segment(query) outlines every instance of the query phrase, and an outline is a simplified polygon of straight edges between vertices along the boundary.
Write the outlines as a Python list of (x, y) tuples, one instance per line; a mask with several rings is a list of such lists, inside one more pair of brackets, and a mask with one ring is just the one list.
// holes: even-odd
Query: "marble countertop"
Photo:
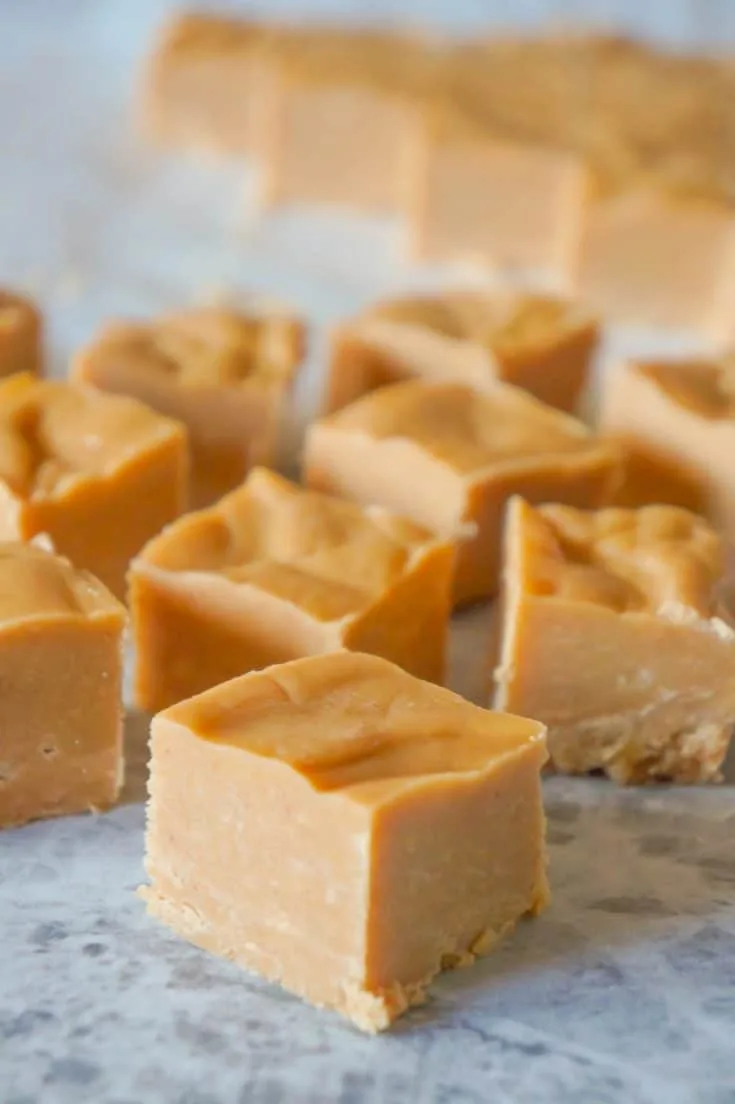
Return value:
[[(0, 1101), (4, 1104), (424, 1104), (735, 1104), (735, 768), (720, 789), (621, 791), (601, 781), (551, 778), (545, 782), (554, 901), (547, 914), (525, 925), (480, 966), (441, 979), (429, 1004), (411, 1013), (388, 1035), (372, 1039), (178, 940), (148, 918), (135, 894), (142, 872), (146, 721), (134, 715), (128, 719), (129, 779), (121, 806), (108, 815), (40, 823), (0, 835)], [(252, 182), (240, 167), (165, 162), (140, 149), (130, 126), (133, 71), (165, 6), (164, 0), (23, 0), (0, 0), (4, 31), (0, 41), (0, 191), (0, 279), (37, 293), (49, 311), (54, 370), (63, 373), (68, 355), (105, 317), (153, 313), (228, 288), (259, 288), (291, 299), (320, 323), (338, 317), (380, 291), (434, 282), (442, 272), (411, 272), (402, 265), (400, 226), (331, 212), (287, 212), (261, 223), (252, 217)], [(454, 686), (476, 697), (482, 682), (487, 613), (479, 609), (458, 621), (453, 639)], [(478, 0), (421, 4), (421, 13), (470, 26), (488, 9)], [(317, 390), (318, 343), (299, 393), (299, 419), (307, 418)], [(644, 341), (663, 348), (667, 343), (650, 335), (613, 334), (607, 353)], [(416, 13), (416, 4), (382, 0), (372, 14)], [(324, 1), (323, 12), (358, 11), (361, 4)], [(688, 34), (688, 3), (670, 35)], [(538, 12), (540, 1), (494, 8)], [(283, 0), (268, 11), (305, 7)], [(647, 12), (674, 5), (636, 5)], [(710, 5), (725, 15), (732, 5)]]

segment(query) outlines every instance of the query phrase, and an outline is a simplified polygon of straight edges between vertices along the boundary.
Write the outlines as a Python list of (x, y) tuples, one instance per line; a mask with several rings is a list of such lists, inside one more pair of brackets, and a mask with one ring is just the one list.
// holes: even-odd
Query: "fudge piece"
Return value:
[(183, 518), (147, 546), (131, 566), (130, 594), (136, 649), (134, 692), (139, 706), (152, 712), (242, 673), (276, 662), (346, 648), (385, 656), (420, 677), (440, 682), (443, 676), (455, 548), (410, 522), (377, 508), (362, 509), (345, 501), (309, 492), (264, 469), (254, 469), (244, 485), (212, 508)]
[(522, 916), (537, 913), (548, 903), (539, 772), (546, 757), (543, 726), (534, 721), (488, 712), (447, 691), (416, 679), (381, 658), (344, 652), (298, 660), (241, 677), (164, 711), (153, 720), (146, 867), (151, 884), (142, 891), (150, 912), (189, 940), (276, 981), (316, 1005), (335, 1008), (369, 1033), (384, 1029), (410, 1005), (423, 1001), (426, 986), (440, 970), (466, 964), (486, 953)]
[(286, 400), (305, 349), (304, 323), (285, 309), (265, 299), (255, 298), (241, 309), (199, 308), (164, 316), (149, 323), (108, 325), (74, 360), (73, 378), (104, 390), (137, 397), (162, 414), (178, 419), (188, 430), (191, 455), (189, 500), (192, 508), (208, 505), (239, 484), (253, 465), (275, 463), (281, 421)]
[(30, 300), (6, 289), (0, 289), (0, 378), (20, 372), (40, 373), (42, 365), (42, 321), (40, 313)]
[(80, 568), (89, 569), (120, 598), (125, 592), (125, 574), (130, 560), (150, 538), (185, 509), (187, 470), (187, 438), (182, 426), (151, 411), (140, 402), (65, 383), (39, 380), (21, 373), (0, 383), (0, 540), (26, 540), (38, 533), (49, 533), (56, 549)]
[(620, 462), (617, 446), (596, 440), (580, 422), (544, 405), (520, 389), (500, 383), (484, 394), (462, 385), (410, 381), (377, 390), (338, 412), (313, 423), (308, 432), (305, 454), (305, 479), (309, 486), (348, 497), (362, 503), (376, 503), (403, 514), (441, 536), (458, 542), (454, 589), (457, 603), (493, 596), (497, 588), (503, 507), (509, 497), (518, 492), (533, 501), (562, 501), (581, 506), (605, 505), (618, 482)]
[(718, 780), (735, 720), (735, 631), (719, 616), (724, 560), (722, 540), (704, 521), (688, 511), (666, 506), (584, 512), (556, 504), (533, 508), (518, 498), (508, 508), (501, 608), (503, 620), (496, 707), (535, 717), (548, 726), (550, 760), (558, 770), (574, 774), (600, 770), (621, 784), (659, 781), (698, 782)]
[(415, 146), (423, 97), (431, 85), (442, 54), (437, 45), (419, 36), (388, 31), (317, 26), (284, 32), (270, 39), (271, 77), (263, 110), (264, 200), (270, 204), (296, 201), (335, 203), (370, 211), (403, 211), (414, 170)]
[(147, 66), (143, 84), (142, 122), (148, 137), (161, 146), (187, 149), (221, 155), (243, 155), (257, 150), (262, 74), (262, 45), (267, 33), (264, 27), (242, 19), (194, 12), (176, 14), (164, 27)]
[(529, 293), (464, 291), (459, 290), (430, 295), (403, 296), (381, 302), (354, 320), (337, 327), (333, 333), (325, 406), (327, 414), (383, 385), (412, 377), (466, 383), (485, 391), (499, 379), (520, 386), (551, 405), (570, 412), (575, 410), (599, 341), (599, 324), (591, 315), (573, 303), (547, 295)]
[(0, 664), (2, 668), (3, 707), (0, 713), (0, 828), (18, 825), (34, 819), (106, 808), (114, 802), (121, 786), (123, 773), (121, 690), (122, 672), (122, 641), (126, 618), (124, 609), (90, 573), (75, 570), (68, 561), (35, 544), (1, 543), (0, 548)]
[(732, 464), (735, 453), (735, 360), (732, 356), (699, 361), (628, 362), (606, 375), (600, 399), (599, 421), (601, 431), (617, 440), (626, 452), (625, 477), (615, 499), (620, 505), (640, 505), (654, 502), (675, 504), (705, 515), (725, 530), (735, 534), (735, 471)]
[(601, 199), (591, 205), (586, 223), (576, 283), (577, 294), (606, 316), (641, 325), (677, 328), (696, 331), (721, 342), (735, 338), (735, 215), (731, 207), (708, 200), (683, 198), (652, 189), (642, 189)]

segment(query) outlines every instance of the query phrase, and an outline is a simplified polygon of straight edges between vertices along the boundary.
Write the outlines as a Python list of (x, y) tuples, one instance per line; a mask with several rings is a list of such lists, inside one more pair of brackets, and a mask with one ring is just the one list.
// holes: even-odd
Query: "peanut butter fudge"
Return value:
[(26, 540), (38, 533), (48, 533), (57, 549), (78, 567), (90, 570), (119, 597), (125, 594), (125, 574), (130, 560), (150, 538), (185, 509), (187, 470), (186, 434), (181, 424), (159, 416), (134, 399), (105, 395), (93, 389), (65, 383), (39, 380), (21, 373), (0, 383), (0, 540)]
[(40, 312), (29, 299), (6, 289), (0, 289), (0, 378), (20, 372), (40, 373), (42, 358), (42, 322)]
[(718, 780), (735, 721), (735, 631), (719, 615), (725, 556), (722, 541), (704, 521), (690, 512), (667, 506), (585, 512), (556, 504), (533, 508), (518, 498), (510, 504), (506, 529), (502, 603), (503, 625), (496, 706), (538, 718), (548, 727), (550, 757), (557, 770), (574, 774), (600, 770), (621, 784), (659, 781), (702, 782)]
[(188, 430), (191, 455), (190, 478), (190, 505), (194, 508), (210, 504), (239, 484), (253, 465), (275, 463), (279, 431), (286, 400), (305, 349), (305, 329), (301, 320), (280, 305), (255, 296), (243, 309), (199, 308), (164, 316), (149, 323), (108, 325), (76, 358), (72, 377), (107, 391), (130, 395), (143, 401), (162, 414), (178, 419)]
[(327, 414), (381, 386), (411, 377), (468, 384), (485, 391), (499, 379), (522, 387), (551, 405), (570, 412), (576, 408), (599, 340), (599, 326), (595, 318), (574, 303), (548, 295), (528, 293), (455, 290), (442, 293), (400, 297), (380, 302), (353, 320), (337, 327), (333, 333), (325, 406)]
[(221, 155), (243, 155), (257, 150), (260, 107), (262, 46), (266, 31), (263, 26), (241, 19), (212, 14), (191, 12), (176, 14), (163, 28), (145, 73), (142, 104), (143, 124), (149, 137), (161, 146), (181, 148)]
[(450, 692), (414, 678), (382, 658), (343, 652), (295, 661), (238, 678), (160, 713), (153, 721), (146, 866), (151, 885), (142, 890), (150, 912), (189, 940), (285, 986), (315, 1005), (335, 1008), (367, 1032), (383, 1030), (412, 1004), (422, 1002), (428, 983), (440, 970), (467, 964), (486, 952), (523, 916), (538, 913), (548, 902), (539, 771), (546, 757), (543, 726), (531, 720), (488, 712)]
[(362, 509), (348, 502), (305, 490), (264, 469), (255, 469), (244, 485), (210, 509), (184, 517), (147, 546), (132, 565), (130, 579), (136, 653), (135, 694), (138, 705), (152, 712), (240, 674), (272, 663), (345, 648), (382, 655), (422, 678), (442, 681), (455, 549), (450, 542), (438, 540), (414, 524), (377, 508)]
[(505, 501), (518, 492), (533, 501), (563, 501), (582, 506), (605, 505), (618, 482), (620, 461), (617, 447), (595, 439), (581, 423), (543, 404), (521, 389), (499, 383), (485, 394), (463, 385), (409, 381), (381, 389), (312, 424), (308, 432), (305, 454), (305, 476), (307, 485), (367, 504), (379, 504), (403, 514), (444, 538), (458, 541), (454, 590), (457, 603), (493, 596), (497, 588), (502, 517)]
[(18, 825), (34, 819), (106, 808), (115, 802), (123, 776), (121, 687), (122, 675), (122, 642), (126, 611), (90, 573), (75, 570), (66, 560), (32, 544), (2, 543), (0, 547), (0, 656), (3, 702), (0, 714), (0, 828)]
[(626, 452), (626, 475), (615, 501), (626, 506), (660, 502), (683, 506), (705, 515), (732, 535), (735, 531), (735, 359), (728, 355), (718, 359), (684, 361), (628, 362), (606, 376), (601, 397), (599, 417), (601, 431), (617, 440)]

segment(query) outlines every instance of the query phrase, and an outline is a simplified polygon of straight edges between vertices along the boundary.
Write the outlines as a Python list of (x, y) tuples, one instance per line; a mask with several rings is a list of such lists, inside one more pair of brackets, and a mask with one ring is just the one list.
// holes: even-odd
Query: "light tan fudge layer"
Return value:
[(140, 108), (144, 130), (150, 139), (161, 146), (215, 154), (239, 156), (258, 151), (261, 120), (260, 94), (264, 78), (262, 70), (262, 46), (267, 33), (264, 26), (241, 19), (202, 13), (175, 14), (163, 28), (145, 70)]
[(182, 425), (159, 416), (134, 399), (104, 395), (92, 389), (60, 382), (40, 381), (22, 373), (0, 383), (0, 540), (26, 540), (38, 533), (49, 533), (56, 549), (79, 567), (91, 571), (119, 597), (125, 595), (125, 575), (130, 560), (154, 534), (185, 509), (187, 472), (187, 439)]
[(722, 541), (697, 515), (668, 506), (649, 506), (639, 510), (611, 509), (587, 513), (562, 506), (544, 506), (536, 510), (518, 498), (510, 504), (506, 530), (502, 605), (502, 640), (495, 707), (535, 716), (548, 726), (550, 758), (559, 771), (578, 774), (599, 769), (619, 783), (702, 782), (718, 780), (735, 720), (735, 631), (718, 616), (724, 561)]
[(29, 299), (6, 289), (0, 289), (0, 378), (20, 372), (39, 374), (42, 368), (42, 321), (40, 313), (36, 307)]
[(281, 422), (287, 397), (305, 350), (305, 326), (299, 318), (279, 306), (254, 298), (251, 306), (240, 309), (198, 308), (167, 315), (149, 323), (108, 325), (75, 359), (72, 378), (110, 392), (130, 395), (141, 400), (160, 413), (178, 419), (187, 428), (191, 453), (189, 501), (193, 508), (209, 505), (242, 482), (253, 464), (275, 464)]
[(0, 548), (0, 658), (3, 698), (0, 714), (0, 828), (18, 825), (34, 819), (106, 808), (116, 801), (123, 775), (121, 687), (122, 675), (122, 643), (126, 611), (90, 573), (75, 570), (66, 560), (31, 544), (1, 543)]
[(134, 690), (138, 705), (152, 712), (242, 673), (277, 662), (345, 648), (385, 656), (418, 676), (439, 682), (443, 679), (455, 550), (450, 542), (437, 540), (420, 527), (378, 508), (363, 509), (344, 501), (307, 491), (264, 469), (254, 469), (246, 483), (211, 509), (186, 516), (150, 544), (134, 562), (129, 579), (136, 651)]
[(524, 915), (537, 913), (548, 903), (539, 772), (546, 755), (542, 725), (533, 721), (486, 712), (448, 691), (417, 680), (381, 658), (339, 653), (293, 662), (241, 677), (161, 713), (153, 720), (146, 867), (151, 884), (143, 891), (150, 912), (187, 938), (277, 982), (316, 1005), (335, 1008), (369, 1033), (384, 1029), (411, 1004), (422, 1002), (427, 984), (441, 969), (468, 964), (484, 953)]
[(599, 339), (598, 321), (575, 304), (552, 296), (528, 293), (464, 291), (458, 290), (431, 295), (399, 297), (381, 302), (333, 331), (324, 409), (327, 414), (382, 386), (409, 378), (464, 383), (485, 391), (501, 380), (523, 388), (549, 404), (571, 413), (577, 407)]
[(607, 375), (602, 393), (599, 416), (601, 432), (617, 440), (626, 452), (626, 475), (616, 499), (625, 506), (661, 502), (687, 507), (705, 515), (731, 535), (735, 532), (735, 360), (725, 357), (715, 361), (627, 362)]
[(541, 403), (522, 390), (501, 383), (484, 395), (467, 386), (409, 381), (375, 391), (347, 407), (312, 424), (307, 435), (304, 470), (307, 485), (367, 504), (379, 504), (411, 518), (440, 536), (458, 542), (454, 589), (455, 602), (461, 603), (492, 596), (497, 590), (503, 508), (509, 496), (520, 493), (532, 501), (563, 501), (582, 506), (595, 506), (607, 503), (619, 479), (619, 454), (614, 445), (596, 440), (579, 422)]

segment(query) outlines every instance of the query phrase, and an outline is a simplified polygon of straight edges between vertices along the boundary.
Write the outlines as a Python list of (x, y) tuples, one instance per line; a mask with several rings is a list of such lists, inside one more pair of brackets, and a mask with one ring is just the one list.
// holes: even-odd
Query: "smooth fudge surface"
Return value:
[(312, 424), (307, 435), (304, 470), (307, 485), (366, 504), (378, 504), (412, 518), (416, 523), (458, 543), (454, 590), (457, 603), (493, 596), (497, 588), (503, 507), (510, 496), (519, 492), (533, 501), (563, 501), (582, 506), (597, 506), (607, 502), (619, 479), (619, 451), (614, 444), (597, 440), (578, 421), (547, 406), (518, 388), (499, 383), (485, 394), (463, 385), (408, 381), (374, 391), (341, 410)]
[(510, 504), (506, 526), (500, 658), (496, 674), (496, 707), (535, 717), (548, 726), (550, 760), (559, 771), (577, 774), (600, 770), (619, 783), (718, 781), (735, 720), (735, 632), (729, 621), (723, 541), (704, 520), (685, 510), (658, 505), (634, 509), (612, 508), (590, 513), (555, 504), (534, 508), (518, 498)]
[(620, 365), (605, 378), (600, 402), (599, 419), (600, 430), (621, 443), (626, 455), (625, 478), (616, 498), (623, 506), (660, 502), (682, 506), (703, 514), (731, 535), (735, 532), (735, 471), (732, 464), (735, 447), (735, 358), (725, 355), (715, 359), (629, 362)]
[(140, 707), (154, 711), (245, 672), (277, 662), (346, 648), (385, 656), (421, 677), (439, 682), (443, 680), (455, 550), (451, 542), (439, 539), (413, 523), (379, 508), (363, 508), (330, 496), (308, 491), (265, 469), (255, 469), (243, 486), (210, 509), (185, 516), (147, 546), (131, 567), (130, 592), (136, 649), (135, 697)]
[(187, 427), (191, 454), (190, 477), (190, 505), (195, 508), (212, 503), (239, 484), (253, 465), (275, 463), (280, 427), (286, 400), (297, 369), (304, 355), (305, 337), (303, 322), (286, 309), (256, 297), (240, 310), (209, 307), (195, 308), (162, 317), (149, 323), (107, 325), (91, 344), (76, 356), (73, 378), (111, 392), (133, 395), (162, 414), (178, 419)]
[(550, 405), (571, 412), (577, 407), (599, 339), (599, 326), (595, 318), (577, 304), (553, 296), (531, 293), (449, 290), (442, 293), (399, 297), (383, 300), (354, 319), (337, 327), (333, 333), (325, 405), (326, 413), (338, 409), (377, 387), (412, 377), (464, 383), (486, 390), (500, 380), (522, 387)]
[(7, 289), (0, 289), (0, 378), (20, 372), (40, 373), (42, 365), (42, 345), (43, 325), (39, 310), (29, 298)]
[(546, 755), (543, 726), (534, 721), (488, 712), (450, 692), (414, 678), (382, 658), (341, 652), (292, 662), (235, 679), (160, 713), (153, 721), (146, 868), (151, 884), (143, 891), (150, 912), (190, 940), (282, 984), (314, 1004), (337, 1009), (366, 1031), (379, 1031), (424, 996), (426, 985), (441, 969), (466, 964), (485, 952), (524, 915), (538, 913), (548, 901), (539, 774)]
[(0, 382), (0, 540), (26, 540), (38, 533), (48, 533), (57, 551), (66, 556), (78, 567), (90, 570), (119, 597), (125, 594), (125, 574), (130, 560), (155, 533), (181, 513), (186, 503), (187, 449), (185, 429), (175, 421), (161, 417), (134, 399), (103, 394), (93, 389), (67, 383), (38, 380), (24, 373)]
[(68, 561), (31, 543), (0, 543), (0, 665), (2, 670), (3, 704), (0, 713), (0, 828), (18, 825), (34, 819), (106, 808), (114, 803), (122, 783), (123, 771), (121, 683), (122, 679), (122, 642), (126, 620), (125, 611), (104, 586), (88, 572), (75, 570)]

